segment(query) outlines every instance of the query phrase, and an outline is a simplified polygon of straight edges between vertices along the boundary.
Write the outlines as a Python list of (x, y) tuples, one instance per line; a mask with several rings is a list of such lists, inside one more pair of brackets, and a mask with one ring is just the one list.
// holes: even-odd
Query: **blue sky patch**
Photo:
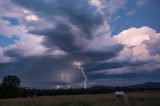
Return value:
[(17, 18), (11, 17), (2, 17), (3, 20), (6, 20), (10, 22), (11, 23), (9, 24), (14, 26), (15, 25), (19, 25), (19, 20)]
[(10, 45), (15, 43), (16, 40), (19, 40), (18, 37), (14, 37), (16, 36), (9, 38), (4, 36), (0, 34), (0, 46), (2, 47), (6, 47)]

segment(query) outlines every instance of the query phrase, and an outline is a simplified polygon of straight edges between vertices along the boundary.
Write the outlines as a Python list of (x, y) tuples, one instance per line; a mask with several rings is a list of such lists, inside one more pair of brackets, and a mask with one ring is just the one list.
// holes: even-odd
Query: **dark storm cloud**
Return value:
[(46, 29), (40, 32), (34, 32), (34, 31), (31, 33), (37, 33), (35, 34), (39, 33), (38, 34), (46, 35), (46, 39), (44, 43), (46, 45), (52, 48), (53, 47), (56, 45), (57, 46), (61, 49), (68, 52), (73, 52), (78, 50), (81, 48), (79, 48), (76, 46), (75, 46), (73, 42), (74, 42), (73, 36), (70, 31), (70, 27), (64, 24), (61, 24), (57, 25), (55, 29), (51, 28), (53, 29)]
[[(144, 79), (140, 76), (148, 77), (144, 80), (150, 79), (159, 80), (159, 73), (153, 74), (159, 69), (158, 65), (151, 64), (153, 60), (145, 60), (142, 55), (142, 59), (133, 58), (132, 52), (125, 51), (121, 54), (125, 48), (129, 46), (122, 45), (117, 42), (115, 37), (112, 37), (110, 28), (106, 19), (110, 19), (110, 16), (106, 15), (112, 15), (125, 4), (126, 0), (101, 0), (104, 1), (100, 5), (93, 1), (93, 5), (87, 0), (12, 0), (14, 6), (21, 7), (22, 11), (22, 17), (20, 17), (18, 26), (24, 25), (24, 30), (26, 26), (27, 32), (24, 34), (38, 37), (32, 40), (32, 38), (26, 41), (29, 45), (29, 55), (24, 55), (28, 48), (28, 45), (24, 44), (23, 46), (23, 40), (21, 41), (22, 45), (18, 45), (18, 47), (14, 47), (10, 49), (5, 49), (3, 54), (14, 59), (14, 61), (10, 61), (7, 63), (0, 63), (0, 78), (6, 75), (11, 74), (19, 76), (22, 80), (23, 84), (28, 86), (35, 87), (43, 87), (47, 88), (52, 87), (48, 85), (64, 85), (68, 84), (67, 78), (69, 73), (70, 77), (70, 83), (74, 85), (75, 84), (79, 84), (83, 82), (84, 78), (81, 71), (77, 66), (73, 64), (75, 61), (82, 62), (82, 66), (88, 78), (88, 83), (93, 82), (100, 81), (105, 84), (109, 82), (114, 83), (114, 82), (119, 83), (118, 80), (121, 79), (125, 79), (129, 81), (139, 81)], [(158, 48), (159, 40), (155, 40), (155, 42), (145, 42), (151, 55), (155, 55), (160, 54), (160, 49), (154, 49)], [(37, 45), (33, 43), (37, 38), (43, 36), (43, 42), (40, 42), (45, 46), (44, 48), (40, 46), (40, 49), (46, 49), (42, 54)], [(32, 46), (38, 49), (32, 54)], [(62, 74), (64, 74), (64, 78), (62, 81), (61, 78)], [(154, 71), (152, 72), (146, 74), (144, 73), (148, 71)], [(31, 19), (26, 20), (27, 16)], [(25, 48), (24, 51), (20, 48)], [(134, 80), (137, 78), (139, 80)], [(40, 55), (37, 55), (38, 52)], [(155, 76), (155, 79), (152, 77)], [(24, 11), (27, 13), (23, 13)], [(149, 68), (146, 66), (150, 66)]]
[(90, 81), (92, 82), (96, 82), (96, 85), (102, 85), (100, 84), (104, 85), (103, 84), (107, 85), (111, 86), (109, 85), (117, 86), (128, 85), (133, 84), (133, 85), (138, 83), (153, 82), (158, 82), (160, 81), (159, 74), (160, 76), (160, 72), (157, 70), (153, 70), (153, 72), (151, 72), (145, 73), (147, 72), (141, 73), (130, 73), (114, 74), (107, 75), (101, 74), (93, 74), (89, 76)]
[(41, 82), (40, 84), (53, 85), (65, 85), (69, 84), (69, 83), (65, 81), (56, 80), (54, 81)]
[[(83, 46), (81, 45), (76, 44), (75, 40), (75, 36), (79, 36), (74, 34), (71, 30), (71, 25), (73, 25), (79, 29), (83, 34), (79, 35), (82, 37), (82, 36), (87, 40), (93, 41), (94, 37), (92, 33), (98, 28), (98, 27), (102, 25), (104, 21), (103, 17), (97, 10), (95, 6), (90, 5), (88, 0), (66, 0), (62, 2), (63, 1), (57, 0), (38, 0), (33, 1), (31, 0), (27, 1), (17, 0), (12, 0), (15, 2), (21, 6), (22, 6), (31, 10), (37, 15), (46, 19), (52, 19), (52, 21), (56, 20), (57, 16), (59, 17), (66, 18), (68, 22), (60, 21), (56, 21), (56, 23), (52, 23), (57, 27), (41, 30), (33, 30), (29, 32), (31, 33), (45, 35), (46, 39), (44, 43), (46, 46), (51, 48), (56, 46), (57, 47), (67, 52), (74, 57), (78, 56), (92, 60), (91, 58), (100, 60), (103, 59), (103, 60), (114, 57), (122, 48), (122, 46), (118, 44), (111, 47), (111, 50), (107, 50), (105, 53), (106, 50), (98, 51), (91, 51), (83, 52)], [(82, 42), (83, 44), (83, 41), (79, 41)], [(97, 35), (100, 36), (102, 35)], [(106, 45), (107, 47), (107, 42)]]
[(106, 62), (93, 64), (88, 65), (87, 70), (90, 71), (104, 70), (109, 69), (119, 68), (127, 66), (139, 66), (149, 63), (149, 61), (144, 61), (146, 62), (141, 61), (131, 62), (128, 60), (126, 61), (117, 62), (119, 61), (110, 62)]
[(88, 0), (67, 0), (63, 1), (57, 0), (30, 0), (26, 1), (18, 0), (12, 0), (15, 2), (20, 5), (32, 10), (38, 15), (45, 18), (54, 20), (56, 16), (64, 17), (69, 18), (69, 22), (70, 21), (74, 24), (79, 27), (89, 35), (90, 35), (91, 30), (96, 26), (102, 24), (103, 20), (103, 16), (96, 10), (96, 7), (92, 6), (88, 3)]
[[(32, 11), (36, 15), (41, 18), (42, 18), (54, 26), (54, 27), (39, 29), (41, 30), (35, 28), (29, 31), (28, 33), (39, 35), (45, 35), (45, 40), (43, 43), (46, 47), (50, 49), (50, 51), (55, 50), (55, 48), (58, 48), (66, 53), (64, 56), (57, 57), (52, 55), (44, 54), (44, 56), (32, 56), (24, 57), (16, 50), (10, 50), (5, 52), (6, 55), (14, 58), (17, 60), (14, 62), (4, 64), (0, 64), (1, 72), (18, 75), (22, 80), (26, 81), (27, 84), (32, 82), (37, 81), (47, 84), (51, 84), (55, 85), (58, 84), (64, 84), (64, 83), (57, 81), (59, 75), (64, 72), (73, 73), (78, 73), (79, 77), (70, 82), (76, 83), (77, 82), (83, 81), (83, 77), (80, 71), (77, 71), (78, 67), (73, 65), (73, 61), (81, 61), (89, 78), (90, 77), (87, 71), (95, 71), (92, 69), (87, 68), (92, 64), (93, 64), (97, 67), (94, 69), (99, 70), (102, 66), (97, 66), (99, 61), (102, 61), (110, 59), (114, 57), (122, 50), (123, 46), (117, 43), (109, 44), (113, 41), (106, 40), (104, 45), (107, 45), (107, 50), (105, 46), (100, 49), (86, 50), (85, 47), (89, 45), (87, 44), (96, 40), (98, 37), (109, 36), (110, 39), (112, 39), (109, 34), (108, 28), (106, 32), (101, 32), (94, 36), (95, 31), (104, 24), (104, 18), (102, 14), (97, 11), (96, 7), (89, 4), (88, 0), (31, 0), (13, 0), (16, 4)], [(96, 48), (97, 44), (93, 43), (92, 48)], [(92, 76), (93, 80), (99, 77), (97, 76)], [(84, 40), (78, 40), (82, 38)], [(104, 78), (104, 75), (100, 76)], [(104, 67), (107, 68), (109, 67)]]
[(18, 60), (16, 62), (6, 63), (2, 63), (1, 62), (0, 67), (3, 71), (4, 68), (4, 70), (10, 68), (8, 67), (12, 67), (12, 70), (9, 70), (16, 73), (22, 73), (24, 72), (27, 73), (23, 75), (29, 74), (29, 76), (35, 76), (44, 75), (46, 73), (51, 72), (51, 70), (57, 71), (57, 72), (61, 70), (62, 70), (73, 67), (72, 65), (69, 66), (70, 63), (71, 65), (71, 60), (67, 57), (60, 58), (56, 58), (48, 56), (34, 56), (30, 57), (16, 59)]
[(1, 72), (0, 76), (2, 77), (6, 75), (10, 75), (11, 74), (19, 76), (22, 80), (22, 82), (26, 83), (30, 83), (32, 86), (32, 83), (36, 83), (40, 82), (49, 81), (48, 83), (50, 83), (52, 80), (58, 83), (62, 83), (56, 80), (60, 79), (59, 78), (60, 73), (65, 70), (66, 71), (70, 69), (76, 69), (72, 64), (68, 57), (66, 59), (65, 57), (61, 58), (54, 58), (47, 56), (36, 56), (38, 57), (33, 56), (35, 57), (19, 58), (16, 62), (8, 63), (1, 63), (0, 66)]

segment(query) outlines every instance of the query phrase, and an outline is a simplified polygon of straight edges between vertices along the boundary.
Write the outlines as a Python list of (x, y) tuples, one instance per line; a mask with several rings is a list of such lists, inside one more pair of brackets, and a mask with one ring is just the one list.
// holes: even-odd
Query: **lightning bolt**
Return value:
[(71, 87), (70, 83), (69, 74), (67, 77), (68, 86), (67, 84), (68, 89), (72, 88)]
[(83, 75), (85, 79), (83, 83), (84, 86), (82, 87), (86, 88), (87, 76), (85, 75), (84, 68), (80, 66), (82, 65), (80, 63), (79, 68), (82, 72)]
[(74, 62), (74, 64), (78, 66), (78, 67), (81, 71), (84, 78), (85, 78), (83, 82), (83, 88), (85, 88), (86, 90), (87, 85), (88, 84), (86, 84), (88, 79), (87, 78), (86, 73), (85, 75), (84, 68), (80, 66), (82, 66), (83, 65), (79, 62)]
[[(61, 76), (60, 81), (63, 81), (63, 78), (64, 76), (62, 72)], [(61, 86), (59, 85), (57, 85), (57, 89), (60, 89)]]

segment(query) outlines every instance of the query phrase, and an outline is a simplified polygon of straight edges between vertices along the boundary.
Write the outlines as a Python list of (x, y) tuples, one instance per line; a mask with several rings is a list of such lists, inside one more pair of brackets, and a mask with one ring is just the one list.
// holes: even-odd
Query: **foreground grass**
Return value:
[(121, 99), (117, 99), (119, 100), (117, 102), (116, 100), (113, 93), (108, 94), (104, 94), (86, 95), (72, 95), (56, 96), (48, 97), (50, 96), (44, 97), (24, 98), (8, 99), (1, 99), (0, 102), (0, 106), (160, 106), (160, 91), (155, 91), (151, 92), (151, 91), (149, 92), (131, 92), (127, 93), (128, 101), (128, 103), (123, 102)]

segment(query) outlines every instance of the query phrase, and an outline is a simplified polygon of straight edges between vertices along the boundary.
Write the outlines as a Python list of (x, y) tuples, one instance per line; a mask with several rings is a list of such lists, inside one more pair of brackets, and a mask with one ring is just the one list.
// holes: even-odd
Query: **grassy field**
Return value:
[(113, 93), (108, 94), (104, 94), (86, 95), (71, 95), (59, 96), (55, 96), (49, 97), (51, 96), (42, 97), (24, 98), (6, 99), (0, 99), (0, 106), (160, 106), (160, 91), (152, 91), (147, 92), (128, 92), (127, 95), (128, 99), (128, 103), (125, 103), (123, 100), (119, 99), (116, 102), (116, 100)]

